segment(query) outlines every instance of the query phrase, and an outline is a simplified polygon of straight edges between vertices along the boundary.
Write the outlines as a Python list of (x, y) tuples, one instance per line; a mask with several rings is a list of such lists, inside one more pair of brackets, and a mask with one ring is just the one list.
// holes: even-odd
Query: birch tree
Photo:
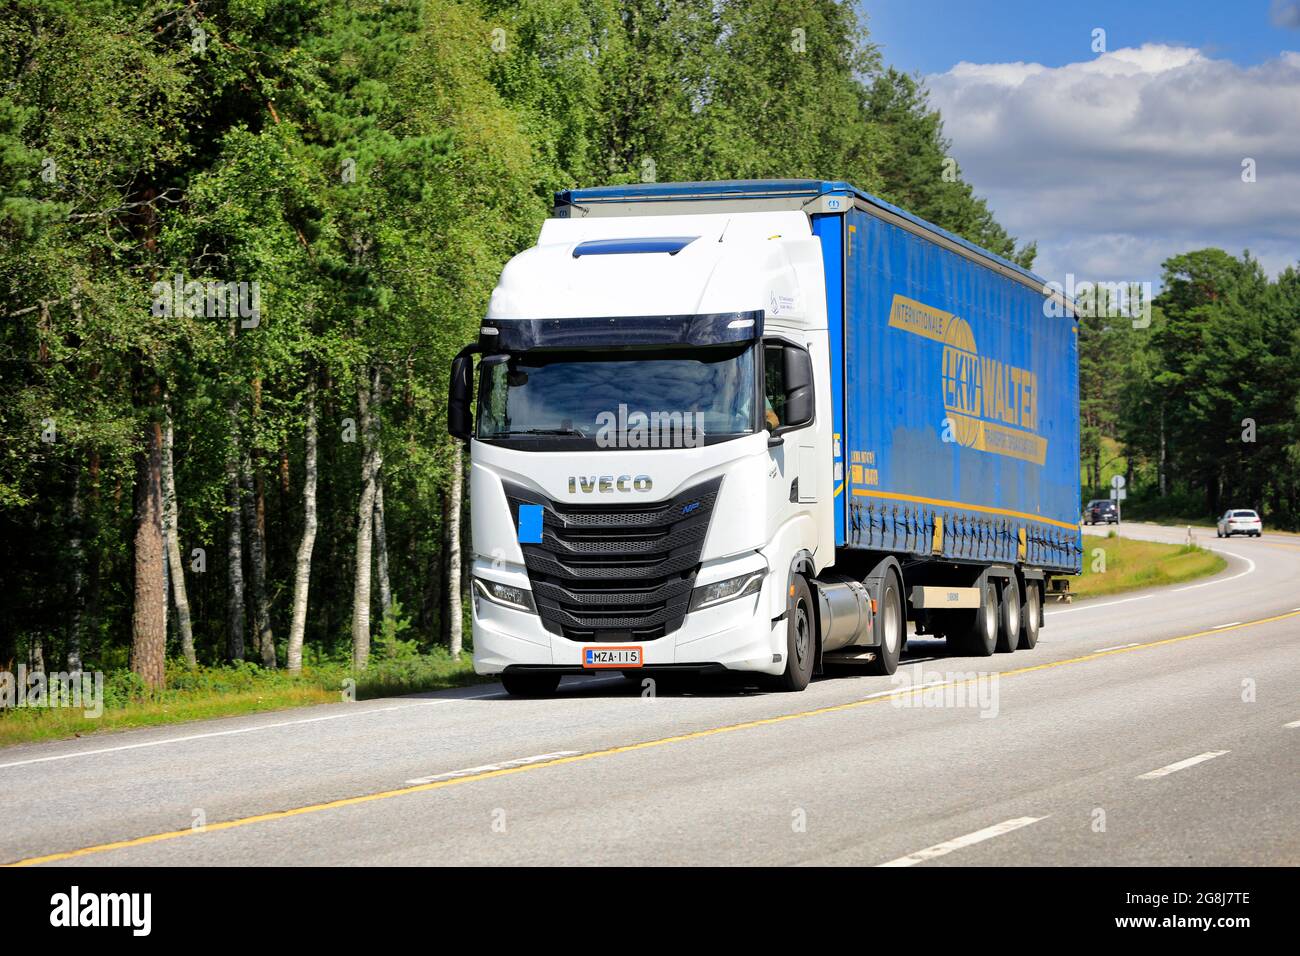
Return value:
[(313, 369), (309, 374), (306, 390), (303, 508), (303, 530), (298, 549), (295, 570), (292, 612), (287, 651), (287, 666), (290, 673), (300, 673), (302, 665), (302, 654), (308, 607), (312, 556), (317, 530), (317, 508), (316, 495), (318, 464), (317, 456), (316, 377)]
[(179, 507), (174, 474), (174, 429), (171, 409), (169, 404), (166, 409), (164, 421), (162, 471), (164, 520), (167, 531), (166, 538), (167, 560), (183, 657), (188, 665), (193, 667), (197, 664), (189, 605), (179, 543)]

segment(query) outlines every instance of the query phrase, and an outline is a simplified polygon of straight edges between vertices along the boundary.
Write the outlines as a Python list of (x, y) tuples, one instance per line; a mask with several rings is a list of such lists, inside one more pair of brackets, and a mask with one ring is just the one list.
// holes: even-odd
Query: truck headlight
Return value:
[(693, 592), (689, 610), (693, 611), (712, 606), (743, 597), (756, 594), (760, 591), (763, 579), (768, 572), (764, 569), (695, 588)]
[(475, 577), (473, 581), (476, 596), (500, 605), (536, 614), (536, 609), (530, 590), (487, 580)]

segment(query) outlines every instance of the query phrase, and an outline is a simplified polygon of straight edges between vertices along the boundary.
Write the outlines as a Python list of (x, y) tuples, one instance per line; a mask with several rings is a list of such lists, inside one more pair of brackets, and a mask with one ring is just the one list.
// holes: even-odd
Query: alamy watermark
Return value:
[(96, 719), (102, 716), (104, 708), (104, 676), (102, 672), (61, 672), (29, 671), (20, 663), (16, 673), (0, 670), (0, 710), (23, 708), (64, 708), (81, 709), (85, 718)]
[(704, 443), (703, 412), (629, 411), (627, 405), (620, 403), (617, 411), (601, 411), (596, 417), (597, 428), (596, 445), (602, 448), (688, 448), (701, 447)]
[(256, 328), (260, 323), (260, 287), (258, 282), (232, 282), (188, 280), (178, 272), (170, 282), (159, 280), (152, 285), (152, 314), (156, 317), (177, 317), (240, 318), (242, 328)]
[(1044, 284), (1044, 314), (1052, 318), (1064, 315), (1064, 301), (1074, 302), (1073, 312), (1080, 318), (1104, 317), (1130, 319), (1134, 328), (1146, 328), (1150, 326), (1154, 293), (1152, 282), (1106, 282), (1078, 281), (1073, 273), (1067, 273), (1064, 284), (1052, 280)]
[(999, 712), (999, 673), (963, 672), (925, 672), (919, 662), (914, 667), (894, 674), (890, 682), (902, 692), (891, 700), (893, 706), (901, 708), (969, 708), (978, 710), (980, 718), (995, 718)]

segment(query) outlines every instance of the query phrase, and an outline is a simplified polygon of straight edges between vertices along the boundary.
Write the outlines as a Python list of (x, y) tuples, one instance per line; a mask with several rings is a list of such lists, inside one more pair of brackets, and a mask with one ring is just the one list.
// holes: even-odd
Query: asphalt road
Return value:
[[(1300, 863), (1300, 537), (1277, 535), (1218, 542), (1209, 528), (1197, 537), (1230, 558), (1226, 572), (1193, 584), (1049, 608), (1038, 648), (984, 659), (948, 657), (943, 643), (914, 638), (896, 680), (837, 670), (796, 695), (750, 691), (715, 683), (649, 698), (622, 677), (567, 678), (556, 700), (511, 700), (496, 686), (196, 723), (0, 750), (0, 861), (84, 864), (895, 864), (1247, 865)], [(1186, 530), (1125, 525), (1124, 535), (1180, 541)], [(907, 691), (905, 684), (947, 681), (925, 691)]]

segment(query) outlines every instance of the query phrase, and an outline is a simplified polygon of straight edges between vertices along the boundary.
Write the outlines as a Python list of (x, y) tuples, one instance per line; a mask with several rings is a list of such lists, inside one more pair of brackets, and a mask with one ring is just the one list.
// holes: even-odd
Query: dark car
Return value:
[(1083, 517), (1084, 523), (1094, 525), (1101, 523), (1119, 523), (1119, 513), (1114, 501), (1106, 499), (1095, 499), (1088, 502), (1084, 510)]

